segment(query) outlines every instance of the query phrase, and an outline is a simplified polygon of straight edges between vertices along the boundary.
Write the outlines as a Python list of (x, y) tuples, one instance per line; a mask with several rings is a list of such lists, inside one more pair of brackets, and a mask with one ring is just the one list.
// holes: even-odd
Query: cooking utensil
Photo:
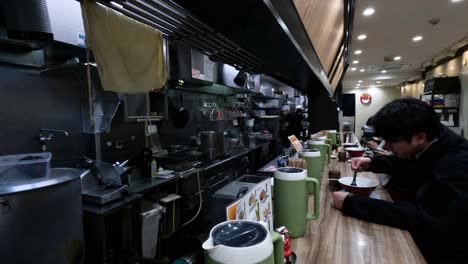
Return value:
[(225, 150), (224, 147), (224, 133), (222, 132), (208, 131), (204, 131), (200, 133), (201, 135), (201, 151), (204, 153), (208, 154), (208, 156), (209, 160), (213, 160), (218, 157), (224, 155)]
[(179, 93), (179, 105), (173, 110), (172, 115), (173, 125), (177, 128), (183, 128), (187, 124), (189, 117), (189, 112), (183, 107), (182, 102), (183, 104), (182, 93)]
[(357, 186), (356, 182), (357, 172), (358, 171), (354, 171), (353, 181), (352, 181), (351, 185), (353, 186)]

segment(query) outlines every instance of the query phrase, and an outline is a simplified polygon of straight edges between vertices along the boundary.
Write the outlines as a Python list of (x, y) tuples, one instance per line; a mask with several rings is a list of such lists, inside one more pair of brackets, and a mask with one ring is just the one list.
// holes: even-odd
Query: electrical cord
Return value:
[(197, 212), (193, 218), (183, 224), (182, 223), (182, 228), (183, 227), (189, 224), (195, 220), (199, 215), (202, 209), (202, 194), (200, 180), (199, 172), (198, 169), (196, 173), (197, 175), (198, 188), (199, 194), (199, 200), (200, 198), (199, 208)]

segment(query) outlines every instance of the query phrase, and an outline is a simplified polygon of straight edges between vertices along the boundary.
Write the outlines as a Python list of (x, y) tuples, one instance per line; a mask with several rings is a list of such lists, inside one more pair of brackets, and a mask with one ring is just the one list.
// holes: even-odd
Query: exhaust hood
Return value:
[(49, 41), (53, 40), (73, 45), (84, 46), (84, 31), (80, 5), (78, 1), (66, 0), (3, 0), (0, 5), (1, 11), (1, 16), (5, 24), (4, 26), (9, 39), (33, 41)]
[(333, 90), (315, 52), (292, 1), (271, 0), (205, 1), (173, 0), (116, 0), (112, 1), (104, 0), (96, 1), (141, 22), (160, 30), (167, 39), (194, 49), (208, 56), (212, 61), (225, 63), (251, 74), (266, 74), (290, 86), (303, 91), (311, 89), (326, 89), (330, 94)]
[(325, 89), (331, 94), (333, 90), (317, 56), (300, 18), (292, 1), (276, 0), (253, 0), (221, 1), (209, 0), (203, 1), (175, 0), (176, 3), (221, 34), (255, 56), (270, 68), (272, 72), (263, 72), (278, 80), (304, 92), (311, 89)]

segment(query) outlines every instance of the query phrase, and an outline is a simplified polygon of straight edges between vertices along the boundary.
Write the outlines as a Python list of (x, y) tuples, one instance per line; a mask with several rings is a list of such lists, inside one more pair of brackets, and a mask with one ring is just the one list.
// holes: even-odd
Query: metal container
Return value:
[(206, 153), (209, 159), (212, 160), (216, 159), (216, 158), (224, 155), (225, 151), (224, 134), (223, 132), (208, 131), (205, 131), (201, 132), (201, 152)]
[(10, 178), (0, 183), (0, 238), (0, 259), (6, 263), (82, 263), (84, 259), (84, 244), (83, 231), (80, 176), (83, 171), (75, 169), (59, 168), (53, 168), (47, 176), (43, 177), (26, 179), (22, 178)]

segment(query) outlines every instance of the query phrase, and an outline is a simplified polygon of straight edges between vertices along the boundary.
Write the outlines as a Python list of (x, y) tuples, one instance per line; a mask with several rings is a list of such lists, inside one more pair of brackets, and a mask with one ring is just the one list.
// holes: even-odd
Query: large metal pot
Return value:
[(224, 144), (225, 146), (224, 139), (224, 133), (222, 132), (208, 131), (205, 131), (201, 132), (201, 152), (206, 153), (209, 159), (212, 160), (216, 158), (224, 155), (225, 151)]
[(9, 179), (5, 181), (0, 181), (0, 238), (0, 257), (2, 263), (82, 263), (84, 258), (84, 247), (81, 194), (80, 170), (60, 168), (50, 170), (49, 175), (41, 178), (25, 179)]

